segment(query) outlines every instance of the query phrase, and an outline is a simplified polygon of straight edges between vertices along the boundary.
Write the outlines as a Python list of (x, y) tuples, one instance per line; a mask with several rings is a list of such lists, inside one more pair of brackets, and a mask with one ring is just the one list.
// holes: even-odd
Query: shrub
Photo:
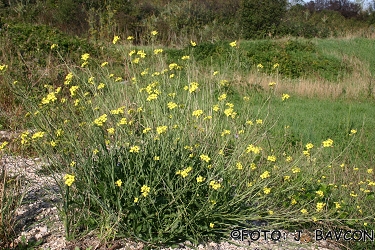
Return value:
[[(250, 102), (252, 94), (232, 87), (223, 74), (217, 74), (208, 79), (197, 70), (192, 54), (171, 63), (166, 63), (166, 56), (159, 50), (150, 51), (130, 46), (124, 47), (123, 56), (131, 74), (127, 81), (112, 73), (113, 69), (105, 62), (99, 66), (86, 54), (82, 55), (80, 65), (68, 67), (69, 73), (59, 86), (53, 87), (40, 99), (25, 98), (34, 125), (32, 133), (24, 132), (19, 139), (21, 146), (34, 148), (50, 162), (50, 172), (57, 180), (63, 199), (60, 209), (69, 240), (93, 229), (104, 239), (126, 236), (143, 241), (152, 246), (190, 240), (195, 242), (226, 237), (230, 229), (248, 227), (253, 229), (258, 221), (267, 221), (269, 227), (284, 227), (300, 225), (313, 226), (316, 221), (327, 225), (336, 220), (346, 221), (359, 217), (350, 204), (348, 190), (335, 188), (325, 183), (316, 182), (323, 174), (336, 183), (336, 175), (331, 175), (327, 163), (335, 167), (339, 163), (332, 149), (335, 139), (329, 139), (289, 151), (284, 147), (274, 147), (268, 133), (276, 122), (276, 118), (261, 115), (260, 109)], [(260, 107), (272, 106), (271, 100), (282, 102), (280, 98), (269, 91)], [(309, 48), (298, 44), (289, 44), (285, 50), (293, 50), (297, 47)], [(31, 95), (11, 85), (23, 96)], [(289, 96), (283, 95), (282, 101), (286, 106)], [(354, 131), (349, 140), (349, 144), (356, 138)], [(366, 216), (361, 215), (362, 220), (370, 220), (366, 211)]]
[(283, 0), (272, 0), (259, 2), (254, 0), (243, 0), (241, 4), (241, 16), (242, 30), (244, 38), (248, 39), (259, 38), (264, 38), (275, 35), (282, 18), (286, 14), (287, 1)]

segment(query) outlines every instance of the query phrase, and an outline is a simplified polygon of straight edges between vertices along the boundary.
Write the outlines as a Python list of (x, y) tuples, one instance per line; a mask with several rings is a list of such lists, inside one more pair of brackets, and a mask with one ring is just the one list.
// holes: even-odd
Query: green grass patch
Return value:
[(373, 56), (375, 53), (375, 43), (374, 39), (358, 38), (352, 38), (350, 39), (322, 39), (316, 40), (316, 46), (324, 53), (331, 54), (342, 57), (348, 56), (358, 58), (365, 66), (369, 68), (372, 76), (375, 76), (375, 57)]

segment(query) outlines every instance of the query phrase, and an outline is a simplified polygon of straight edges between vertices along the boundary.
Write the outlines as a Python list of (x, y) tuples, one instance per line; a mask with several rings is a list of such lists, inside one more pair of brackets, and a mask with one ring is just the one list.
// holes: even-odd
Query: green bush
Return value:
[(278, 27), (283, 17), (287, 11), (287, 0), (270, 0), (266, 1), (246, 0), (242, 0), (241, 5), (241, 21), (243, 36), (246, 39), (250, 39), (259, 38), (263, 39), (270, 36), (277, 34)]
[(248, 59), (251, 65), (262, 64), (264, 67), (265, 72), (272, 72), (273, 64), (280, 63), (279, 73), (284, 76), (291, 78), (307, 77), (311, 75), (317, 76), (328, 80), (335, 81), (344, 75), (351, 73), (350, 65), (344, 65), (338, 58), (331, 56), (323, 55), (317, 50), (315, 45), (310, 41), (289, 40), (283, 41), (266, 41), (251, 42), (244, 44), (244, 50), (246, 51)]

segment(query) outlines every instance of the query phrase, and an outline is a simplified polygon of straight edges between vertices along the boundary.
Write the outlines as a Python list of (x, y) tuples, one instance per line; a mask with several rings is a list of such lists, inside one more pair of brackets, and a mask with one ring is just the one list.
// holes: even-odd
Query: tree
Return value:
[(241, 5), (241, 18), (242, 30), (244, 38), (248, 39), (253, 38), (263, 38), (267, 36), (274, 36), (281, 21), (287, 10), (288, 2), (287, 0), (265, 0), (261, 1), (257, 0), (242, 0)]

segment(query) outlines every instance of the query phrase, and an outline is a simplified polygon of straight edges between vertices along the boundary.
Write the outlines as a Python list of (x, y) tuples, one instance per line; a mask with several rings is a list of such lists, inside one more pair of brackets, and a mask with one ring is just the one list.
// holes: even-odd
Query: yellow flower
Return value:
[(287, 156), (285, 161), (289, 163), (290, 162), (294, 159), (290, 156)]
[(219, 189), (221, 186), (222, 185), (218, 182), (214, 180), (213, 180), (211, 181), (210, 181), (209, 185), (215, 190)]
[(320, 190), (315, 192), (319, 197), (324, 197), (324, 195), (323, 191)]
[(55, 102), (57, 99), (55, 95), (55, 92), (52, 92), (50, 93), (45, 97), (42, 99), (42, 104), (49, 104), (51, 102)]
[(198, 183), (202, 182), (206, 179), (205, 178), (199, 175), (196, 179)]
[(227, 96), (226, 94), (223, 94), (219, 96), (218, 99), (220, 101), (224, 100), (228, 97)]
[(140, 151), (140, 147), (138, 146), (134, 146), (130, 147), (130, 152), (133, 153), (138, 153)]
[(200, 154), (200, 158), (203, 162), (204, 161), (208, 163), (210, 161), (210, 157), (208, 155), (202, 154), (201, 156)]
[(269, 171), (266, 171), (260, 175), (261, 179), (265, 179), (270, 177), (270, 175)]
[(357, 197), (359, 195), (357, 194), (353, 191), (351, 191), (350, 194), (350, 196), (355, 197)]
[(155, 49), (154, 52), (155, 56), (156, 55), (163, 52), (163, 49)]
[(276, 62), (273, 66), (274, 69), (279, 67), (279, 64), (277, 63)]
[(120, 40), (120, 37), (118, 36), (114, 36), (112, 43), (115, 44), (119, 41), (117, 40)]
[(33, 134), (32, 139), (36, 139), (41, 138), (44, 136), (45, 132), (37, 132)]
[(210, 228), (214, 228), (214, 223), (210, 223), (209, 227), (210, 225)]
[(273, 215), (275, 213), (271, 210), (269, 210), (268, 213), (269, 215)]
[(293, 205), (297, 204), (297, 201), (293, 198), (291, 201), (291, 205)]
[(323, 210), (323, 209), (326, 204), (324, 203), (318, 202), (320, 203), (317, 203), (316, 207), (316, 211), (319, 212)]
[(308, 150), (304, 150), (303, 153), (305, 156), (310, 156), (310, 152)]
[(268, 161), (275, 162), (277, 158), (275, 157), (277, 156), (272, 155), (270, 156), (268, 156), (267, 159)]
[(57, 90), (53, 93), (57, 94), (61, 91), (61, 87), (59, 87), (55, 89)]
[(290, 95), (288, 94), (283, 93), (282, 96), (282, 101), (286, 100), (290, 98)]
[(262, 149), (261, 147), (253, 146), (255, 145), (251, 144), (247, 147), (246, 152), (246, 153), (250, 153), (251, 152), (255, 154), (259, 154)]
[(171, 110), (177, 107), (178, 105), (176, 103), (172, 102), (168, 102), (167, 107)]
[(188, 88), (185, 90), (187, 90), (191, 93), (195, 92), (198, 88), (199, 86), (200, 85), (196, 82), (192, 82), (188, 85), (190, 86), (184, 86)]
[(367, 173), (370, 174), (374, 173), (373, 172), (373, 169), (371, 168), (369, 169), (367, 169)]
[(103, 62), (101, 65), (101, 67), (104, 67), (108, 65), (108, 62)]
[(188, 167), (182, 170), (178, 170), (176, 173), (177, 175), (181, 175), (183, 179), (184, 178), (187, 177), (189, 174), (192, 169), (193, 171), (193, 168), (192, 167)]
[(256, 122), (256, 124), (263, 124), (263, 123), (262, 119), (257, 119)]
[(73, 78), (73, 73), (70, 72), (70, 73), (65, 76), (64, 86), (65, 85), (69, 85), (71, 82)]
[(116, 181), (115, 184), (116, 185), (119, 187), (121, 187), (122, 183), (121, 179), (120, 179)]
[(133, 40), (135, 38), (133, 36), (129, 36), (128, 35), (127, 40)]
[(134, 198), (134, 203), (138, 203), (139, 198), (137, 197)]
[(50, 48), (52, 50), (58, 47), (58, 45), (56, 44), (52, 44)]
[(271, 192), (271, 188), (265, 187), (263, 189), (264, 194), (269, 194)]
[(83, 61), (87, 61), (89, 59), (90, 55), (87, 53), (86, 53), (82, 55), (81, 58)]
[(73, 86), (69, 89), (70, 91), (71, 97), (73, 97), (74, 96), (76, 91), (78, 90), (79, 86)]
[(242, 170), (243, 168), (243, 166), (241, 162), (238, 162), (237, 161), (236, 166), (238, 170)]
[(191, 46), (194, 47), (197, 45), (196, 42), (192, 41), (190, 41)]
[(123, 80), (122, 77), (116, 77), (115, 82), (119, 82)]
[(3, 150), (8, 143), (9, 142), (5, 141), (0, 145), (0, 150)]
[(109, 112), (112, 114), (118, 115), (119, 114), (124, 114), (124, 112), (125, 106), (121, 106), (123, 107), (119, 107), (118, 109), (112, 110)]
[(231, 134), (230, 130), (225, 130), (227, 129), (223, 130), (223, 133), (222, 131), (221, 136), (223, 136)]
[(74, 175), (66, 174), (64, 177), (65, 183), (67, 186), (71, 186), (75, 180), (75, 176)]
[(147, 98), (147, 99), (145, 100), (150, 101), (157, 99), (158, 95), (154, 93), (155, 94), (150, 94)]
[(214, 111), (216, 112), (220, 110), (219, 106), (218, 105), (214, 105), (213, 108)]
[(135, 58), (132, 62), (132, 63), (137, 64), (139, 63), (140, 59), (141, 58), (136, 57), (138, 58)]
[(276, 84), (276, 82), (271, 82), (268, 84), (270, 87), (274, 87)]
[(353, 129), (352, 128), (349, 135), (353, 135), (357, 133), (357, 130)]
[(306, 144), (306, 149), (309, 150), (313, 148), (315, 146), (311, 143), (307, 143), (309, 144)]
[(325, 147), (332, 147), (333, 143), (333, 140), (332, 139), (328, 139), (322, 142), (324, 148)]
[(247, 120), (246, 123), (246, 125), (253, 125), (253, 121), (249, 120)]
[(307, 214), (308, 213), (307, 209), (302, 209), (299, 211), (303, 214)]
[(190, 56), (185, 56), (187, 55), (184, 56), (180, 59), (185, 60), (189, 60), (190, 58)]
[(98, 126), (103, 126), (103, 125), (107, 120), (107, 116), (108, 115), (104, 114), (98, 118), (94, 120), (94, 124)]
[(341, 208), (341, 204), (338, 202), (334, 202), (335, 206), (336, 209), (340, 209)]
[(230, 107), (230, 108), (224, 110), (224, 114), (228, 117), (235, 118), (235, 117), (237, 114), (238, 113), (234, 112), (233, 108)]
[(236, 42), (238, 41), (234, 41), (229, 44), (231, 47), (236, 47), (237, 46)]
[(284, 181), (289, 181), (290, 180), (290, 176), (284, 176), (283, 180), (284, 178)]
[(151, 128), (147, 127), (149, 128), (145, 128), (143, 131), (144, 134), (149, 133), (147, 132), (151, 131)]
[(115, 129), (113, 128), (108, 128), (107, 130), (108, 134), (112, 135), (113, 134), (115, 133)]
[(299, 173), (300, 172), (300, 168), (298, 167), (293, 167), (292, 170), (293, 173)]
[(141, 192), (144, 197), (145, 197), (149, 194), (150, 190), (150, 187), (146, 186), (148, 185), (143, 185), (141, 188)]
[(145, 54), (144, 50), (141, 50), (137, 52), (137, 55), (140, 55), (141, 58), (145, 58), (146, 56), (146, 52)]
[(167, 126), (159, 126), (155, 129), (157, 130), (157, 134), (159, 134), (159, 135), (166, 132), (168, 128)]
[(78, 106), (80, 101), (81, 100), (77, 99), (74, 101), (74, 106)]
[(257, 167), (255, 163), (251, 163), (250, 166), (251, 170), (255, 170)]
[(2, 64), (4, 65), (0, 65), (0, 72), (5, 71), (8, 67), (8, 65)]
[(213, 74), (214, 77), (216, 75), (220, 72), (218, 71), (214, 71)]
[(257, 67), (258, 69), (262, 69), (263, 67), (263, 65), (262, 64), (258, 64)]
[(159, 33), (155, 30), (151, 32), (152, 37), (153, 36), (155, 36)]
[(136, 50), (131, 50), (128, 55), (131, 56), (136, 53)]
[(27, 141), (27, 138), (29, 134), (29, 132), (25, 131), (27, 132), (23, 132), (20, 136), (21, 140), (21, 144), (23, 145), (27, 143), (28, 139)]
[(203, 114), (203, 110), (197, 110), (193, 111), (192, 115), (196, 117), (198, 117), (202, 115)]
[(154, 156), (153, 160), (155, 161), (159, 161), (160, 159), (160, 157), (158, 156)]

